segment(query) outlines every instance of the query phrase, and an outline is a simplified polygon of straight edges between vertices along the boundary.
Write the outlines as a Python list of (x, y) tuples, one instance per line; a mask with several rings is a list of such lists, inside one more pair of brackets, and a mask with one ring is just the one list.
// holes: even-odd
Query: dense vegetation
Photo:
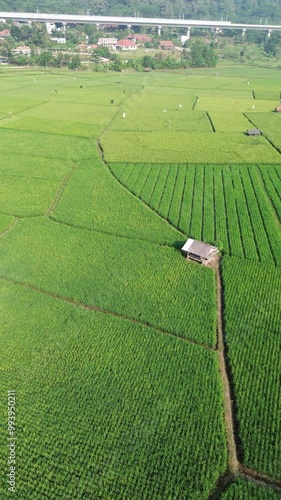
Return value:
[(226, 0), (223, 2), (220, 0), (173, 0), (168, 2), (167, 0), (145, 0), (141, 2), (138, 1), (133, 3), (128, 0), (121, 1), (113, 0), (21, 0), (20, 4), (15, 0), (0, 0), (0, 9), (3, 11), (27, 11), (36, 12), (37, 6), (40, 12), (75, 13), (81, 13), (85, 14), (88, 12), (94, 15), (133, 15), (157, 17), (174, 17), (197, 18), (220, 19), (222, 16), (232, 21), (245, 21), (250, 22), (259, 21), (260, 19), (277, 22), (281, 20), (281, 8), (279, 0), (249, 0), (246, 2), (243, 0)]
[[(85, 310), (1, 280), (1, 317), (6, 319), (1, 324), (1, 395), (0, 400), (1, 408), (6, 408), (6, 389), (11, 383), (18, 397), (17, 414), (17, 435), (21, 438), (17, 451), (17, 498), (27, 499), (32, 489), (32, 498), (64, 499), (69, 500), (87, 498), (113, 499), (138, 498), (141, 490), (143, 498), (206, 498), (225, 466), (226, 455), (222, 413), (222, 403), (216, 354), (145, 327), (110, 315)], [(5, 435), (2, 431), (0, 466), (3, 473), (7, 468)], [(12, 494), (7, 495), (6, 479), (2, 479), (0, 489), (1, 498), (12, 498)], [(39, 481), (37, 469), (41, 470)]]
[(246, 499), (257, 500), (278, 500), (280, 497), (279, 493), (269, 488), (263, 488), (260, 486), (247, 481), (244, 481), (240, 479), (237, 479), (223, 492), (221, 496), (221, 500), (242, 500)]
[[(77, 71), (4, 68), (0, 73), (0, 145), (1, 161), (0, 256), (1, 329), (0, 336), (0, 403), (5, 413), (7, 389), (17, 390), (17, 496), (40, 498), (97, 498), (111, 500), (129, 498), (170, 498), (206, 500), (215, 492), (220, 477), (226, 472), (228, 447), (226, 436), (223, 377), (218, 349), (215, 270), (186, 261), (178, 250), (188, 235), (218, 244), (222, 251), (223, 328), (235, 416), (240, 464), (280, 480), (280, 286), (280, 225), (281, 205), (280, 116), (272, 111), (279, 101), (280, 79), (278, 70), (225, 66), (218, 69), (190, 69), (180, 73), (161, 72), (108, 74)], [(231, 483), (220, 497), (227, 499), (275, 499), (274, 491), (241, 480)], [(1, 433), (0, 470), (6, 475), (7, 461), (6, 430)], [(264, 138), (246, 137), (245, 130), (255, 125), (263, 128)], [(7, 498), (5, 479), (0, 486), (0, 498)]]

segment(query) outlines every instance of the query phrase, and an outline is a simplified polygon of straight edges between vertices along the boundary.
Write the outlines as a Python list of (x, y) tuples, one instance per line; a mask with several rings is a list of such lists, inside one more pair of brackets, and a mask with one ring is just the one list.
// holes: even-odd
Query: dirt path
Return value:
[(226, 346), (224, 338), (223, 325), (223, 294), (220, 263), (222, 259), (219, 257), (212, 266), (215, 270), (217, 285), (217, 348), (219, 359), (219, 366), (223, 388), (224, 404), (224, 413), (228, 450), (228, 469), (225, 474), (220, 477), (217, 483), (216, 488), (209, 498), (209, 500), (219, 499), (221, 495), (235, 479), (239, 477), (244, 480), (250, 481), (259, 486), (273, 490), (277, 492), (281, 493), (281, 482), (247, 467), (240, 463), (237, 449), (240, 444), (239, 433), (238, 433), (234, 403), (233, 389), (231, 385), (230, 369), (226, 354)]
[(213, 266), (215, 270), (217, 285), (217, 346), (219, 361), (219, 366), (223, 388), (224, 404), (224, 413), (228, 450), (228, 462), (229, 472), (234, 473), (238, 472), (238, 459), (235, 435), (234, 414), (229, 377), (228, 375), (229, 371), (226, 364), (225, 346), (223, 334), (222, 302), (222, 287), (220, 265), (220, 258), (219, 256)]
[(243, 479), (250, 481), (258, 485), (265, 487), (269, 487), (275, 491), (281, 493), (281, 480), (276, 480), (271, 478), (271, 477), (254, 470), (242, 465), (239, 466), (239, 471), (238, 475)]
[(19, 217), (16, 217), (10, 226), (5, 229), (0, 235), (0, 238), (4, 237), (7, 233), (11, 231), (13, 228), (19, 221), (20, 220)]

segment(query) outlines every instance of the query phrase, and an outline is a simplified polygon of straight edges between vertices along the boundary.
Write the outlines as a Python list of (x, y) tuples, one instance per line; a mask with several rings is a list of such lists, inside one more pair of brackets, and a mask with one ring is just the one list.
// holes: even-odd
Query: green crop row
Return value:
[(239, 437), (242, 443), (242, 461), (247, 466), (276, 478), (281, 478), (280, 456), (281, 450), (280, 438), (281, 425), (280, 383), (281, 371), (280, 358), (281, 354), (280, 345), (281, 304), (280, 296), (281, 282), (281, 271), (273, 266), (268, 266), (240, 259), (224, 257), (222, 269), (225, 308), (224, 315), (225, 335), (237, 410), (238, 427)]
[(247, 113), (246, 117), (247, 116), (257, 128), (261, 129), (261, 130), (266, 136), (270, 138), (281, 133), (281, 117), (279, 113), (273, 112), (274, 108), (272, 108), (272, 111), (267, 113)]
[[(281, 238), (277, 216), (281, 215), (281, 200), (278, 190), (281, 184), (279, 167), (269, 166), (263, 166), (259, 169), (254, 166), (241, 166), (167, 165), (132, 165), (128, 165), (129, 177), (126, 164), (112, 164), (110, 168), (119, 181), (178, 229), (188, 236), (218, 244), (227, 253), (252, 260), (258, 260), (262, 262), (281, 263)], [(141, 182), (139, 176), (142, 171)]]
[[(92, 229), (114, 235), (172, 245), (177, 240), (181, 239), (182, 235), (175, 229), (155, 215), (152, 211), (120, 186), (110, 173), (101, 162), (97, 155), (93, 160), (79, 162), (69, 181), (59, 202), (51, 216), (55, 220), (86, 229)], [(128, 167), (128, 176), (130, 171)]]
[(253, 111), (253, 109), (257, 112), (268, 112), (273, 110), (278, 104), (280, 100), (268, 100), (237, 98), (233, 97), (229, 98), (223, 97), (218, 97), (216, 98), (200, 96), (200, 98), (197, 104), (195, 109), (198, 111), (218, 112), (222, 112), (231, 113), (233, 117), (234, 113), (249, 113)]
[(263, 487), (247, 480), (236, 479), (222, 494), (220, 498), (223, 500), (244, 500), (248, 499), (255, 500), (276, 500), (280, 498), (280, 494), (269, 487)]
[(38, 117), (27, 117), (23, 118), (21, 114), (16, 117), (2, 120), (0, 120), (0, 128), (12, 129), (20, 131), (41, 132), (47, 134), (63, 136), (71, 136), (83, 138), (96, 138), (99, 136), (103, 129), (102, 125), (89, 125), (85, 123), (55, 119), (46, 119), (43, 121)]
[[(188, 264), (179, 251), (174, 248), (156, 245), (151, 243), (74, 228), (41, 218), (20, 221), (14, 229), (3, 237), (0, 242), (0, 275), (31, 285), (41, 290), (125, 316), (149, 325), (154, 326), (179, 336), (213, 346), (216, 341), (215, 286), (214, 270)], [(32, 233), (32, 252), (30, 252), (30, 237)], [(163, 275), (165, 275), (165, 286), (163, 286)]]
[[(137, 131), (141, 132), (154, 131), (169, 131), (199, 132), (212, 132), (212, 128), (205, 112), (190, 111), (190, 107), (186, 109), (181, 103), (181, 99), (179, 97), (176, 107), (166, 106), (163, 104), (156, 109), (150, 106), (148, 108), (146, 102), (138, 102), (140, 107), (136, 109), (130, 108), (128, 103), (122, 108), (110, 125), (109, 129), (116, 131)], [(125, 118), (122, 117), (125, 112)]]
[(232, 113), (229, 111), (213, 111), (209, 114), (211, 119), (214, 127), (217, 132), (246, 132), (248, 128), (252, 128), (251, 124), (245, 117), (242, 113)]
[[(87, 311), (26, 289), (1, 281), (1, 313), (0, 362), (1, 366), (0, 397), (1, 409), (7, 408), (7, 388), (16, 390), (16, 460), (16, 498), (55, 499), (62, 498), (68, 500), (83, 498), (119, 500), (126, 498), (148, 498), (207, 499), (216, 482), (226, 467), (226, 446), (223, 419), (223, 408), (216, 353), (189, 344), (140, 325), (100, 313)], [(1, 498), (7, 498), (7, 484), (8, 462), (7, 435), (4, 428), (1, 434), (0, 468), (3, 474), (0, 489)]]
[(280, 163), (280, 155), (264, 137), (249, 137), (242, 133), (222, 133), (204, 132), (204, 137), (198, 132), (186, 133), (188, 132), (164, 130), (160, 132), (153, 132), (109, 131), (104, 133), (101, 140), (106, 159), (109, 163), (116, 162), (155, 163), (198, 163), (213, 164), (220, 163), (225, 164), (234, 163)]
[(26, 161), (26, 158), (34, 157), (56, 159), (63, 161), (69, 159), (75, 161), (83, 159), (91, 158), (96, 156), (96, 145), (94, 141), (90, 141), (86, 139), (75, 137), (60, 136), (56, 135), (24, 131), (20, 131), (9, 129), (0, 128), (0, 151), (1, 157), (8, 157), (16, 153), (19, 157), (19, 161)]

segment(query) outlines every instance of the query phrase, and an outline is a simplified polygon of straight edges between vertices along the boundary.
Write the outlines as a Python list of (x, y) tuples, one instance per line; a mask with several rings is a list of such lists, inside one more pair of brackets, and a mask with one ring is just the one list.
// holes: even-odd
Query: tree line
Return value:
[(250, 22), (277, 23), (281, 22), (281, 0), (169, 0), (136, 0), (133, 2), (130, 0), (20, 0), (0, 0), (0, 11), (19, 11), (36, 12), (38, 7), (39, 12), (54, 13), (82, 14), (101, 15), (120, 15), (150, 17), (184, 18), (199, 19), (227, 19), (233, 22)]

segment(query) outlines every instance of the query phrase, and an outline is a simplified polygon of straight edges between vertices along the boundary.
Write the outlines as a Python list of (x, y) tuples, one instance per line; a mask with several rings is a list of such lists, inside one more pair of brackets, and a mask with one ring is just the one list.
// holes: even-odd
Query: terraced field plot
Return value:
[[(212, 132), (212, 126), (206, 112), (199, 112), (185, 111), (180, 103), (175, 109), (168, 108), (168, 110), (164, 109), (151, 109), (149, 110), (141, 108), (142, 103), (139, 103), (140, 109), (136, 110), (133, 108), (127, 107), (123, 107), (121, 113), (118, 113), (110, 125), (109, 129), (120, 132), (121, 131), (129, 131), (133, 130), (142, 132), (151, 131), (166, 131), (169, 135), (171, 131), (201, 132)], [(125, 111), (125, 119), (122, 117)]]
[(252, 260), (258, 260), (264, 262), (281, 263), (281, 238), (279, 222), (281, 207), (280, 193), (281, 185), (281, 171), (279, 166), (269, 166), (263, 165), (260, 169), (256, 166), (238, 165), (233, 166), (197, 165), (166, 165), (112, 164), (111, 168), (113, 173), (120, 182), (183, 233), (189, 237), (217, 244), (227, 253)]
[[(7, 390), (13, 388), (17, 394), (17, 498), (97, 498), (108, 500), (172, 498), (202, 500), (214, 498), (274, 498), (281, 493), (280, 454), (279, 350), (280, 344), (280, 262), (281, 166), (279, 146), (279, 117), (270, 110), (279, 103), (279, 71), (237, 67), (190, 70), (178, 74), (165, 72), (106, 74), (59, 71), (0, 71), (0, 158), (0, 283), (1, 303), (0, 364), (1, 412), (7, 409)], [(185, 261), (179, 250), (188, 235), (219, 245), (223, 252), (222, 263), (211, 269)], [(1, 435), (1, 498), (6, 498), (6, 430)], [(249, 138), (244, 132), (255, 125), (264, 128), (265, 137)]]
[(249, 113), (254, 109), (258, 112), (268, 112), (273, 110), (278, 103), (278, 100), (269, 100), (237, 98), (229, 98), (221, 97), (217, 96), (217, 98), (204, 97), (200, 97), (199, 101), (196, 105), (196, 110), (201, 110), (216, 111), (228, 111), (232, 113), (236, 112), (245, 113)]
[(281, 287), (281, 269), (236, 259), (225, 258), (223, 263), (222, 272), (225, 294), (225, 330), (228, 353), (234, 384), (234, 390), (237, 400), (237, 416), (243, 452), (243, 461), (247, 466), (270, 476), (280, 479), (281, 475), (280, 458), (281, 453), (279, 436), (281, 431), (281, 406), (279, 394), (279, 385), (281, 373), (280, 360), (281, 351), (280, 346), (281, 299), (280, 291)]
[(202, 134), (197, 132), (178, 132), (165, 130), (165, 131), (151, 133), (124, 131), (106, 131), (101, 138), (101, 144), (104, 150), (106, 161), (110, 163), (115, 162), (154, 163), (207, 163), (211, 164), (222, 163), (280, 163), (280, 153), (263, 137), (249, 137), (242, 133), (205, 133), (203, 138)]
[[(36, 288), (92, 306), (105, 309), (159, 328), (171, 333), (197, 341), (211, 346), (215, 344), (215, 288), (213, 270), (189, 266), (187, 271), (185, 262), (174, 249), (122, 238), (114, 237), (115, 243), (112, 236), (84, 231), (41, 219), (22, 222), (3, 241), (0, 250), (1, 263), (0, 268), (0, 275), (31, 285)], [(199, 314), (190, 311), (188, 324), (186, 320), (186, 301), (193, 302), (197, 301), (196, 308)], [(34, 253), (30, 254), (30, 246), (28, 237), (31, 233)], [(160, 288), (164, 272), (167, 288)], [(29, 269), (34, 269), (31, 277)], [(103, 257), (108, 255), (108, 261)], [(51, 272), (56, 268), (56, 274)]]
[[(17, 450), (19, 474), (17, 486), (21, 498), (26, 498), (32, 489), (35, 497), (62, 498), (138, 498), (140, 493), (145, 497), (192, 497), (198, 499), (208, 496), (218, 476), (224, 469), (226, 456), (221, 397), (216, 354), (172, 337), (161, 335), (156, 331), (109, 315), (87, 311), (27, 289), (1, 281), (1, 317), (5, 319), (1, 329), (1, 406), (6, 405), (6, 388), (12, 381), (17, 395), (17, 431), (21, 444)], [(6, 497), (6, 484), (2, 480), (0, 490), (2, 498)], [(6, 469), (5, 454), (1, 453), (1, 471)], [(6, 445), (1, 433), (1, 450)], [(38, 468), (42, 470), (38, 482)], [(210, 417), (214, 423), (210, 428)], [(32, 307), (32, 321), (29, 315)]]

